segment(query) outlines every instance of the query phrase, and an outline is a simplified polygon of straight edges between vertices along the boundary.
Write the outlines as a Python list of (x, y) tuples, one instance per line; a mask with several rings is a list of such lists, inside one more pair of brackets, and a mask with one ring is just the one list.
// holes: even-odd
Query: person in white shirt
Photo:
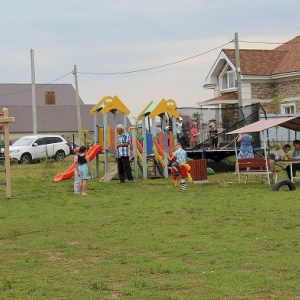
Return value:
[(176, 131), (177, 141), (178, 143), (182, 143), (182, 128), (183, 122), (182, 124), (183, 120), (182, 117), (179, 117), (176, 125)]
[(275, 160), (283, 160), (288, 159), (287, 153), (291, 150), (291, 146), (289, 144), (285, 144), (282, 148), (276, 150), (274, 154), (270, 154), (269, 159), (269, 169), (272, 171), (274, 171)]

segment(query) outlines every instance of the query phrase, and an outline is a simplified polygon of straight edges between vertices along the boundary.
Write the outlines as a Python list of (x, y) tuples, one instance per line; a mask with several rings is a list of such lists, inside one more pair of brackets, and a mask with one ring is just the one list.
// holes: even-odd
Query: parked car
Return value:
[(56, 160), (62, 160), (70, 154), (70, 147), (67, 142), (62, 136), (56, 135), (31, 135), (22, 137), (9, 146), (9, 150), (10, 158), (16, 160), (20, 163), (30, 163), (33, 161), (35, 161), (48, 158), (52, 158)]

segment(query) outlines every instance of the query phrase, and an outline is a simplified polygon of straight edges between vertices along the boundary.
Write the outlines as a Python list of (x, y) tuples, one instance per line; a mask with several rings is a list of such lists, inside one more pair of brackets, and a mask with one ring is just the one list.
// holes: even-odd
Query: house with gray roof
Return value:
[[(70, 84), (36, 84), (36, 102), (37, 130), (38, 134), (58, 134), (63, 135), (69, 142), (74, 140), (80, 144), (80, 137), (78, 137), (78, 130), (76, 93), (74, 87)], [(15, 122), (9, 124), (10, 140), (15, 140), (21, 136), (28, 135), (33, 133), (33, 120), (32, 97), (32, 88), (31, 84), (14, 84), (0, 83), (0, 109), (7, 108), (10, 116), (15, 118)], [(94, 105), (86, 105), (80, 97), (80, 110), (82, 130), (88, 130), (91, 135), (94, 136), (94, 117), (89, 113)], [(101, 127), (103, 123), (103, 115), (99, 114), (97, 126)], [(112, 114), (108, 113), (108, 125), (113, 126), (113, 118)], [(121, 116), (119, 122), (122, 122)], [(130, 124), (129, 119), (127, 124)]]

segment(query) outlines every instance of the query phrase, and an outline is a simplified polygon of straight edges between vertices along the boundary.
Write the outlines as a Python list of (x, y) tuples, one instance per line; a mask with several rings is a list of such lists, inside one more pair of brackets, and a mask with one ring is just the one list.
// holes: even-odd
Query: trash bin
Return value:
[(199, 159), (195, 160), (191, 160), (187, 162), (190, 165), (191, 169), (190, 173), (194, 183), (204, 182), (207, 181), (207, 159)]

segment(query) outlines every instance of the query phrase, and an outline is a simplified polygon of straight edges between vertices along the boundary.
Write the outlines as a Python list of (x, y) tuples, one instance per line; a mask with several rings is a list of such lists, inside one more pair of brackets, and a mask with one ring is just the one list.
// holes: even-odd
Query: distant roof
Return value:
[[(209, 99), (205, 101), (202, 103), (206, 102), (205, 103), (206, 106), (208, 101), (209, 102), (224, 100), (222, 101), (228, 100), (232, 100), (233, 103), (237, 103), (238, 97), (237, 92), (227, 92), (229, 93), (224, 93), (217, 97)], [(200, 102), (199, 105), (201, 104)]]
[[(75, 90), (72, 84), (36, 84), (36, 106), (48, 106), (54, 104), (46, 104), (45, 100), (45, 93), (50, 92), (55, 92), (55, 105), (76, 105), (76, 99)], [(4, 83), (0, 83), (0, 106), (4, 107), (8, 105), (11, 106), (32, 106), (32, 88), (31, 84), (22, 84)], [(84, 105), (84, 103), (80, 97), (80, 104)]]
[[(38, 132), (49, 132), (74, 131), (78, 128), (77, 117), (77, 109), (76, 105), (64, 105), (58, 106), (53, 105), (49, 106), (37, 106), (37, 128)], [(9, 124), (9, 128), (10, 132), (29, 132), (33, 130), (32, 113), (33, 115), (32, 106), (6, 106), (9, 111), (9, 116), (15, 117), (15, 122)], [(94, 130), (94, 120), (89, 112), (93, 105), (80, 105), (82, 129), (86, 129), (92, 131)]]
[[(78, 130), (77, 111), (76, 95), (74, 87), (70, 84), (36, 84), (36, 101), (37, 129), (38, 133), (51, 132), (73, 132)], [(33, 128), (32, 92), (31, 84), (2, 84), (0, 86), (0, 111), (4, 108), (8, 108), (9, 117), (15, 117), (15, 122), (9, 124), (9, 129), (11, 133), (25, 133), (32, 132)], [(90, 110), (95, 106), (86, 104), (79, 98), (82, 128), (94, 132), (94, 117), (90, 115)], [(108, 113), (108, 126), (114, 126), (114, 119), (113, 114)], [(103, 118), (100, 114), (98, 122), (100, 127), (103, 126)], [(118, 115), (116, 117), (118, 123), (122, 123), (124, 118)], [(128, 118), (127, 117), (128, 124), (131, 124)]]
[[(273, 75), (287, 73), (296, 72), (300, 71), (300, 36), (298, 36), (287, 42), (272, 50), (262, 50), (240, 49), (240, 59), (241, 75)], [(235, 49), (223, 49), (224, 52), (233, 64), (235, 65)]]
[(271, 128), (275, 126), (279, 126), (297, 131), (299, 131), (300, 129), (300, 117), (287, 117), (283, 118), (277, 118), (273, 119), (261, 120), (235, 130), (227, 133), (225, 134), (236, 134), (243, 133), (260, 132), (267, 129)]
[[(72, 132), (76, 131), (78, 127), (77, 118), (77, 108), (74, 104), (69, 106), (45, 106), (37, 107), (37, 130), (39, 133), (46, 132), (59, 132), (63, 131), (68, 132)], [(32, 107), (28, 106), (7, 106), (8, 110), (9, 116), (15, 118), (15, 122), (9, 124), (9, 128), (10, 132), (14, 132), (25, 133), (33, 131), (32, 118)], [(82, 128), (90, 131), (94, 131), (94, 118), (90, 115), (90, 111), (94, 105), (82, 105), (80, 107)], [(114, 118), (113, 114), (109, 113), (107, 114), (108, 120), (108, 126), (114, 126)], [(123, 123), (123, 115), (117, 115), (116, 123)], [(103, 126), (103, 122), (102, 115), (99, 115), (99, 127)], [(128, 124), (131, 124), (129, 120), (128, 118)]]

